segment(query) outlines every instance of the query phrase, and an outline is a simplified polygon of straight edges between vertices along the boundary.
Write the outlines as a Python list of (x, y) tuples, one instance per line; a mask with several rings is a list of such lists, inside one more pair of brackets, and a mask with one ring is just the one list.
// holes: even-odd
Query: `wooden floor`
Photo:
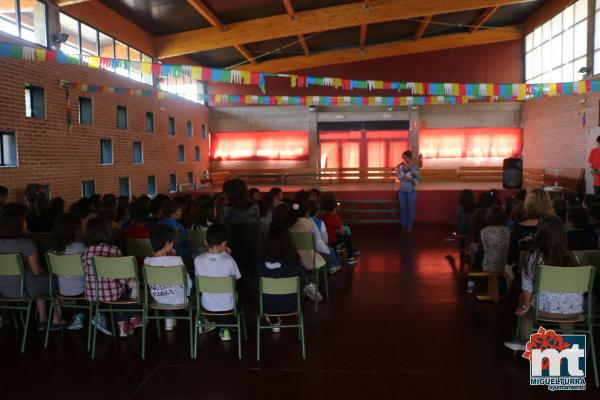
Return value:
[[(190, 361), (188, 354), (187, 327), (182, 323), (175, 332), (164, 335), (159, 344), (153, 331), (148, 344), (146, 362), (139, 359), (139, 333), (123, 340), (99, 336), (97, 360), (91, 361), (85, 351), (84, 335), (79, 332), (52, 333), (48, 351), (41, 348), (42, 335), (34, 332), (26, 356), (18, 354), (18, 342), (11, 326), (0, 329), (0, 389), (3, 395), (17, 394), (24, 399), (220, 399), (481, 399), (544, 399), (551, 395), (543, 388), (530, 388), (528, 381), (528, 361), (503, 348), (502, 342), (510, 337), (514, 327), (514, 317), (500, 305), (478, 303), (465, 292), (465, 283), (458, 267), (452, 267), (446, 256), (455, 254), (456, 242), (445, 242), (446, 228), (431, 226), (417, 226), (412, 237), (401, 237), (398, 227), (355, 226), (353, 232), (357, 245), (362, 251), (361, 261), (354, 270), (343, 269), (331, 279), (332, 299), (316, 312), (310, 307), (305, 307), (307, 323), (307, 360), (301, 361), (295, 332), (266, 333), (263, 345), (263, 362), (255, 362), (254, 322), (250, 319), (249, 339), (244, 350), (244, 360), (238, 362), (234, 341), (222, 344), (215, 332), (200, 346), (198, 360)], [(580, 399), (599, 399), (600, 390), (591, 388), (583, 393), (552, 393), (551, 398)], [(255, 316), (253, 306), (248, 317)]]

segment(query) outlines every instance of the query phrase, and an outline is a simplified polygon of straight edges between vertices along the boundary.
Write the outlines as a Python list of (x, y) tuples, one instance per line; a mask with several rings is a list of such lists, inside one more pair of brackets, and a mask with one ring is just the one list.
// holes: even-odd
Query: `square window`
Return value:
[(127, 115), (127, 107), (123, 106), (117, 106), (117, 128), (120, 129), (127, 129), (128, 124)]
[(170, 174), (169, 177), (169, 189), (171, 193), (177, 192), (177, 183), (176, 174)]
[(588, 12), (588, 0), (578, 0), (574, 5), (574, 12), (575, 22), (578, 22), (587, 18)]
[(12, 167), (17, 166), (17, 153), (16, 138), (15, 133), (7, 132), (0, 132), (0, 167)]
[(79, 124), (92, 125), (93, 121), (92, 102), (91, 98), (83, 97), (79, 97)]
[(143, 151), (142, 142), (133, 142), (133, 163), (136, 164), (143, 164)]
[(82, 55), (93, 56), (98, 56), (98, 34), (97, 30), (82, 23), (80, 24), (81, 36), (81, 49)]
[(569, 62), (573, 60), (573, 52), (574, 48), (573, 35), (573, 27), (563, 32), (563, 63)]
[(563, 16), (563, 29), (566, 29), (570, 27), (574, 24), (574, 6), (572, 5), (568, 7), (562, 12)]
[(147, 191), (149, 196), (156, 196), (156, 179), (154, 175), (147, 177)]
[(59, 16), (60, 28), (60, 32), (68, 32), (68, 36), (66, 42), (60, 44), (60, 51), (72, 55), (80, 55), (79, 36), (79, 21), (61, 12)]
[(202, 140), (206, 140), (207, 138), (207, 128), (206, 124), (202, 124), (201, 129), (201, 136)]
[[(111, 37), (104, 34), (100, 32), (99, 35), (99, 43), (100, 57), (111, 58), (115, 58), (115, 54), (114, 39)], [(108, 67), (104, 67), (112, 71), (112, 66)]]
[(119, 190), (120, 196), (130, 197), (130, 182), (128, 177), (123, 177), (125, 178), (119, 178)]
[(181, 162), (185, 162), (185, 149), (184, 145), (179, 145), (178, 148), (178, 161)]
[(45, 110), (44, 89), (40, 87), (28, 85), (25, 88), (26, 117), (33, 118), (45, 118)]
[(112, 144), (112, 140), (103, 139), (100, 141), (101, 147), (101, 159), (100, 161), (102, 165), (109, 165), (113, 163)]
[(151, 112), (146, 112), (146, 132), (149, 133), (154, 133), (154, 114)]
[(82, 184), (82, 197), (87, 198), (91, 198), (95, 193), (95, 181), (83, 181)]
[(169, 117), (168, 120), (168, 134), (174, 136), (175, 134), (175, 118), (173, 117)]
[(583, 21), (576, 25), (574, 31), (574, 58), (578, 58), (587, 54), (587, 21)]
[(194, 182), (194, 175), (193, 171), (189, 172), (188, 173), (188, 183), (193, 186)]
[(560, 13), (554, 17), (551, 22), (552, 26), (552, 36), (556, 36), (562, 32), (562, 13)]
[(200, 160), (200, 148), (199, 146), (195, 146), (195, 161), (199, 162)]
[(193, 126), (192, 121), (187, 121), (186, 125), (187, 135), (188, 138), (192, 138), (193, 136)]

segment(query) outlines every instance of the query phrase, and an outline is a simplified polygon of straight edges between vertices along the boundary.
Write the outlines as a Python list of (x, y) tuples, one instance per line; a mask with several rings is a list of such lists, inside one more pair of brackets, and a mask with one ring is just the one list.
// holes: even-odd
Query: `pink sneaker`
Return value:
[(139, 328), (143, 326), (143, 320), (138, 316), (134, 316), (129, 319), (129, 324), (134, 328)]
[(126, 337), (132, 334), (133, 334), (134, 331), (131, 325), (126, 321), (122, 321), (118, 322), (119, 333), (119, 337)]

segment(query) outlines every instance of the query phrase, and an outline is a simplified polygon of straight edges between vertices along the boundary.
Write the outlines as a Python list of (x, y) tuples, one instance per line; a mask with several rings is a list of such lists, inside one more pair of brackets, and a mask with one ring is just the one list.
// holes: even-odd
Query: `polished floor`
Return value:
[[(256, 363), (254, 323), (250, 317), (249, 339), (244, 348), (244, 360), (237, 360), (235, 342), (221, 343), (215, 332), (199, 347), (198, 360), (189, 360), (187, 328), (182, 322), (175, 333), (164, 334), (161, 343), (151, 331), (145, 362), (139, 358), (139, 334), (122, 340), (99, 336), (97, 360), (91, 361), (86, 353), (84, 335), (79, 332), (52, 333), (48, 350), (42, 350), (42, 335), (33, 333), (26, 355), (20, 356), (16, 336), (11, 326), (0, 329), (0, 393), (27, 399), (220, 399), (476, 399), (600, 398), (600, 390), (591, 387), (582, 393), (550, 393), (544, 388), (529, 387), (528, 361), (503, 348), (502, 342), (511, 336), (514, 325), (512, 314), (499, 305), (479, 303), (467, 294), (460, 267), (452, 264), (447, 256), (456, 256), (456, 243), (443, 241), (449, 231), (444, 227), (418, 226), (411, 237), (402, 237), (398, 228), (361, 226), (354, 229), (355, 240), (362, 252), (360, 264), (353, 270), (344, 269), (331, 278), (331, 300), (324, 303), (317, 313), (306, 303), (307, 360), (301, 360), (297, 338), (293, 331), (264, 335), (262, 361)], [(253, 306), (248, 315), (254, 317)]]

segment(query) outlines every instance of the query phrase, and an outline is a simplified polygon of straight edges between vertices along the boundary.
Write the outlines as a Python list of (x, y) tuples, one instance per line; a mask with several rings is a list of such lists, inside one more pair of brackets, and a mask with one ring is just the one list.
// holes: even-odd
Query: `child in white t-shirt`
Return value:
[[(151, 232), (150, 240), (154, 251), (154, 257), (148, 257), (144, 259), (144, 265), (153, 266), (168, 267), (185, 266), (181, 257), (175, 255), (174, 242), (176, 235), (175, 229), (169, 226), (157, 224)], [(150, 292), (155, 301), (162, 304), (173, 305), (178, 305), (186, 303), (185, 298), (190, 295), (192, 285), (192, 281), (186, 272), (187, 282), (187, 293), (185, 293), (183, 285), (150, 285)], [(165, 330), (169, 331), (173, 329), (177, 320), (169, 318), (165, 320)], [(165, 315), (173, 315), (173, 311), (165, 311)]]
[[(228, 252), (227, 243), (229, 235), (227, 227), (220, 223), (216, 223), (208, 227), (206, 237), (206, 243), (208, 247), (208, 252), (197, 256), (194, 260), (196, 276), (217, 277), (223, 277), (232, 276), (238, 279), (242, 276), (235, 261)], [(215, 312), (231, 311), (234, 307), (234, 295), (220, 293), (216, 294), (210, 293), (202, 293), (201, 302), (202, 307), (208, 311)], [(220, 329), (220, 336), (222, 341), (227, 341), (231, 340), (231, 335), (228, 329)], [(221, 323), (220, 318), (217, 318), (217, 323)]]

